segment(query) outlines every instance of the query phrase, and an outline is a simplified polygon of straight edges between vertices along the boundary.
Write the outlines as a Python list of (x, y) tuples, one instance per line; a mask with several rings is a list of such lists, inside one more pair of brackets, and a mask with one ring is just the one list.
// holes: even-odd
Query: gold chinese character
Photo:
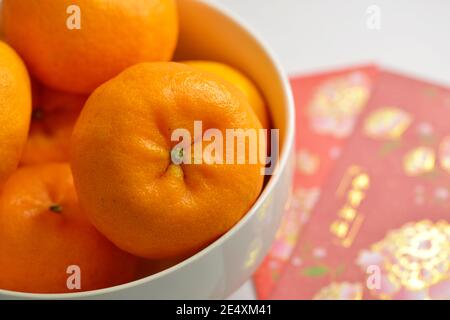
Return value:
[(356, 210), (348, 206), (344, 206), (339, 212), (339, 216), (346, 220), (348, 220), (350, 221), (354, 219), (357, 213)]
[(335, 221), (330, 227), (330, 231), (338, 237), (340, 238), (344, 238), (346, 235), (348, 231), (349, 227), (348, 223), (347, 223), (343, 221)]
[(350, 203), (350, 205), (354, 207), (358, 207), (365, 196), (363, 192), (359, 190), (351, 189), (348, 194), (348, 199)]
[(368, 189), (370, 183), (370, 179), (368, 175), (364, 173), (360, 174), (354, 178), (352, 184), (353, 188), (358, 189), (364, 190)]

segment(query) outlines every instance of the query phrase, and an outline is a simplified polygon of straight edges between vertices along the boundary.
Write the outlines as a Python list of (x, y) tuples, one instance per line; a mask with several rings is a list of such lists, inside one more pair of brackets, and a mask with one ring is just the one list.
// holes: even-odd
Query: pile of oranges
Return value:
[[(174, 144), (170, 135), (175, 129), (184, 128), (193, 133), (194, 121), (202, 121), (204, 128), (231, 129), (255, 129), (270, 128), (265, 102), (255, 85), (238, 70), (218, 62), (206, 61), (171, 62), (178, 38), (178, 21), (176, 0), (2, 0), (1, 4), (0, 80), (0, 289), (37, 293), (60, 293), (92, 290), (126, 283), (166, 267), (198, 251), (225, 233), (249, 210), (261, 192), (264, 178), (261, 163), (212, 164), (207, 162), (182, 164), (172, 162)], [(194, 136), (193, 145), (203, 142)]]

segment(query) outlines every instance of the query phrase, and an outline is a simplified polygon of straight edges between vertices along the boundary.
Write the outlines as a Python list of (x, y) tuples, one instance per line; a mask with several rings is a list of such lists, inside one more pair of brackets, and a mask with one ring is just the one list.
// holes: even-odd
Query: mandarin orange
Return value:
[(250, 79), (239, 70), (223, 63), (211, 61), (197, 60), (192, 60), (190, 61), (183, 61), (182, 63), (198, 68), (207, 72), (210, 72), (219, 76), (238, 87), (247, 98), (251, 106), (258, 117), (263, 127), (269, 129), (269, 118), (264, 99), (257, 87)]
[(23, 148), (25, 144), (30, 123), (31, 107), (31, 95), (30, 80), (25, 66), (20, 58), (12, 48), (0, 41), (0, 146), (0, 186), (17, 167)]
[(70, 142), (73, 128), (80, 112), (88, 96), (68, 93), (54, 90), (41, 86), (35, 96), (37, 101), (32, 114), (32, 118), (29, 135), (20, 161), (20, 165), (26, 165), (50, 162), (69, 162)]
[[(0, 199), (0, 288), (10, 290), (35, 293), (59, 293), (90, 290), (108, 287), (134, 280), (138, 259), (120, 250), (98, 232), (88, 221), (78, 204), (69, 165), (65, 164), (46, 164), (19, 168), (4, 185)], [(74, 272), (75, 268), (79, 268), (79, 279), (80, 289), (69, 289), (72, 284), (69, 278)]]
[[(245, 142), (245, 161), (228, 163), (210, 162), (205, 152), (193, 157), (189, 146), (210, 146), (212, 142), (202, 141), (201, 134), (195, 132), (194, 121), (201, 121), (204, 130), (215, 129), (225, 134), (227, 129), (258, 130), (263, 128), (244, 95), (233, 85), (217, 76), (183, 64), (167, 63), (146, 63), (133, 66), (97, 89), (88, 99), (75, 127), (72, 142), (71, 162), (75, 184), (82, 206), (95, 226), (107, 237), (119, 247), (133, 254), (152, 259), (168, 258), (190, 253), (203, 247), (219, 237), (233, 226), (251, 207), (257, 198), (263, 185), (262, 163), (250, 161), (250, 144)], [(179, 145), (172, 135), (178, 129), (184, 129), (193, 138), (184, 148), (178, 149)], [(196, 162), (174, 162), (174, 154), (189, 159), (197, 157)], [(256, 141), (265, 156), (265, 139)], [(232, 147), (231, 156), (236, 159), (237, 148)]]
[(124, 69), (136, 63), (148, 61), (170, 61), (176, 45), (178, 33), (178, 20), (175, 0), (20, 0), (3, 0), (3, 24), (5, 37), (23, 58), (29, 67), (31, 74), (47, 86), (65, 91), (88, 94), (101, 84), (119, 73)]

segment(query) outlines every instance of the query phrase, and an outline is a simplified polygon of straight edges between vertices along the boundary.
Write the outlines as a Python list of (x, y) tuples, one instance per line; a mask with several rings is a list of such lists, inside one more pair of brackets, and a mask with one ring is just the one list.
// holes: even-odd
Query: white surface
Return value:
[[(214, 2), (219, 2), (239, 15), (271, 45), (286, 70), (290, 74), (315, 72), (321, 70), (349, 65), (372, 62), (403, 72), (450, 86), (450, 0), (210, 0)], [(381, 11), (381, 30), (373, 30), (367, 29), (366, 22), (369, 15), (365, 12), (370, 5), (377, 5)], [(230, 298), (237, 299), (249, 299), (255, 297), (248, 282)]]
[(247, 281), (244, 285), (240, 287), (237, 291), (228, 298), (230, 300), (244, 300), (255, 299), (256, 297), (253, 285), (251, 281)]
[[(219, 2), (235, 12), (247, 21), (272, 47), (289, 73), (309, 72), (358, 63), (373, 62), (450, 85), (450, 0), (209, 0), (213, 2)], [(381, 30), (369, 30), (366, 25), (367, 16), (366, 9), (371, 5), (378, 5), (381, 10)]]

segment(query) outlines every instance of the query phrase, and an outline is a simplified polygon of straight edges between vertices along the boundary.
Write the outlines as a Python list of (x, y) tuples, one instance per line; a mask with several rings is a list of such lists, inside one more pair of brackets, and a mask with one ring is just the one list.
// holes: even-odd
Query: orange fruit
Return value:
[(32, 87), (36, 89), (33, 97), (36, 101), (33, 101), (33, 110), (40, 110), (44, 112), (54, 112), (64, 110), (71, 110), (75, 111), (80, 112), (89, 95), (77, 94), (63, 91), (55, 90), (37, 83)]
[[(261, 162), (253, 163), (246, 158), (242, 165), (234, 162), (230, 164), (210, 163), (204, 151), (200, 155), (202, 164), (172, 162), (171, 155), (183, 153), (186, 158), (193, 154), (177, 149), (178, 141), (174, 142), (170, 135), (177, 129), (187, 129), (195, 145), (202, 147), (201, 133), (195, 132), (194, 121), (202, 121), (203, 129), (216, 128), (225, 134), (225, 129), (261, 129), (261, 125), (245, 98), (236, 87), (214, 75), (179, 63), (166, 62), (162, 63), (145, 63), (133, 66), (97, 89), (87, 101), (76, 124), (72, 138), (71, 162), (75, 184), (82, 206), (95, 226), (107, 237), (119, 247), (128, 252), (151, 259), (168, 258), (193, 252), (210, 243), (228, 230), (249, 210), (261, 191), (263, 180)], [(261, 139), (258, 147), (265, 152), (265, 140)], [(249, 146), (246, 142), (246, 155), (249, 155)], [(231, 155), (236, 156), (236, 150), (232, 150)], [(204, 148), (212, 144), (204, 142)]]
[(74, 94), (52, 90), (44, 87), (40, 89), (37, 95), (37, 103), (33, 110), (29, 136), (24, 149), (20, 162), (21, 165), (26, 165), (50, 162), (69, 162), (70, 142), (73, 128), (80, 112), (88, 96)]
[(16, 169), (26, 140), (30, 122), (31, 106), (31, 95), (30, 80), (26, 68), (18, 55), (5, 43), (0, 41), (0, 146), (0, 184), (2, 184), (12, 172)]
[(200, 69), (204, 71), (213, 73), (238, 87), (247, 98), (251, 106), (258, 117), (263, 127), (264, 128), (269, 129), (269, 118), (264, 99), (257, 87), (246, 75), (234, 68), (228, 65), (219, 62), (196, 60), (184, 61), (183, 63)]
[[(121, 251), (99, 233), (88, 221), (79, 207), (69, 166), (68, 164), (46, 164), (43, 165), (23, 167), (14, 172), (5, 184), (0, 199), (0, 289), (37, 293), (58, 293), (90, 290), (108, 287), (134, 280), (138, 259)], [(74, 274), (71, 270), (72, 265), (79, 267), (81, 290), (69, 290), (67, 283), (70, 276)]]
[(3, 31), (2, 16), (2, 5), (0, 1), (0, 39), (3, 39), (4, 37)]
[(130, 66), (140, 62), (151, 61), (170, 61), (176, 45), (178, 33), (178, 21), (175, 0), (13, 0), (3, 0), (3, 20), (5, 37), (24, 59), (33, 75), (45, 85), (65, 91), (80, 93), (90, 93), (98, 86)]

